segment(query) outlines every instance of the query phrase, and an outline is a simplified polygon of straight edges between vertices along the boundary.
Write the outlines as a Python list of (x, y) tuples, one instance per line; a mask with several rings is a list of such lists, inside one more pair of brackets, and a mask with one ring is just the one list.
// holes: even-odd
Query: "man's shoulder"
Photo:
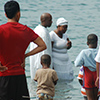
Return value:
[(41, 37), (43, 37), (47, 35), (47, 33), (49, 33), (47, 29), (47, 28), (44, 27), (40, 25), (36, 26), (36, 28), (34, 30), (35, 34), (36, 33)]
[(46, 30), (48, 29), (43, 26), (39, 24), (39, 25), (36, 26), (34, 30), (40, 29), (41, 30)]
[(39, 24), (39, 25), (36, 26), (34, 30), (35, 31), (43, 31), (48, 30), (46, 28)]
[(9, 29), (10, 25), (7, 23), (0, 25), (0, 31), (5, 31), (5, 28), (6, 30)]
[(7, 23), (0, 25), (0, 28), (7, 26)]
[[(18, 27), (27, 27), (27, 25), (24, 25), (20, 23), (16, 22), (7, 22), (7, 23), (0, 25), (0, 27), (4, 28), (5, 27), (9, 27), (13, 26)], [(29, 27), (28, 26), (28, 28), (29, 28)]]

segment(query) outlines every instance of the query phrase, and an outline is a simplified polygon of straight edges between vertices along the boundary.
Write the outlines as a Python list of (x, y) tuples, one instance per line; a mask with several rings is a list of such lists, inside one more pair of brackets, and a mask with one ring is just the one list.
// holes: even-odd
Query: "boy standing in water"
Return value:
[[(19, 5), (16, 1), (10, 0), (12, 1), (8, 1), (4, 6), (5, 14), (8, 20), (8, 22), (7, 23), (0, 26), (0, 100), (30, 100), (29, 94), (28, 91), (26, 78), (25, 74), (25, 70), (23, 67), (23, 63), (26, 57), (33, 55), (47, 48), (46, 47), (46, 46), (42, 39), (33, 31), (28, 27), (19, 23), (18, 22), (20, 18), (20, 9)], [(25, 54), (25, 52), (30, 42), (35, 42), (33, 43), (37, 44), (37, 47), (31, 51)]]
[(37, 91), (37, 97), (38, 99), (36, 100), (53, 100), (53, 97), (55, 93), (55, 90), (54, 85), (56, 85), (58, 78), (56, 73), (55, 70), (49, 68), (51, 63), (51, 57), (47, 54), (45, 54), (41, 56), (41, 62), (42, 68), (37, 70), (35, 76), (34, 80), (38, 82)]
[(75, 66), (83, 66), (84, 70), (83, 81), (83, 87), (85, 88), (88, 100), (97, 100), (97, 96), (98, 90), (96, 86), (95, 85), (95, 81), (97, 76), (96, 73), (96, 61), (94, 59), (96, 56), (97, 52), (96, 47), (97, 49), (98, 37), (94, 34), (90, 34), (89, 36), (88, 34), (87, 41), (87, 45), (90, 47), (87, 49), (82, 50), (78, 56), (77, 57), (75, 61)]

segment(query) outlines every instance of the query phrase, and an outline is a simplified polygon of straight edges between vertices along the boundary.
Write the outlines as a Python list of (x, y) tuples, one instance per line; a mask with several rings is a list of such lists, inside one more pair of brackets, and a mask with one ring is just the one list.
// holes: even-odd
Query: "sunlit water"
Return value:
[[(53, 18), (53, 23), (51, 27), (50, 26), (49, 31), (54, 30), (56, 27), (56, 22), (57, 18), (62, 17), (66, 18), (68, 21), (69, 26), (68, 28), (68, 32), (67, 32), (69, 37), (72, 42), (72, 47), (68, 52), (71, 60), (73, 64), (74, 74), (74, 80), (71, 82), (70, 83), (62, 81), (59, 80), (58, 83), (55, 88), (56, 92), (55, 95), (54, 100), (81, 100), (84, 98), (81, 96), (80, 89), (81, 87), (79, 83), (78, 82), (77, 77), (79, 69), (74, 66), (74, 61), (76, 57), (82, 49), (87, 48), (86, 42), (86, 38), (88, 34), (93, 33), (97, 34), (100, 39), (100, 0), (16, 0), (19, 2), (21, 9), (21, 14), (20, 23), (28, 25), (30, 28), (34, 29), (40, 22), (40, 15), (45, 12), (47, 12), (51, 14)], [(31, 98), (31, 100), (35, 100), (36, 98), (36, 87), (37, 83), (30, 79), (30, 69), (29, 58), (27, 58), (26, 61), (26, 73), (29, 90)], [(6, 23), (7, 20), (5, 16), (4, 17), (4, 12), (3, 8), (4, 4), (7, 0), (0, 0), (0, 24)], [(30, 51), (29, 50), (29, 46), (27, 50), (26, 52)], [(100, 44), (100, 40), (98, 43)]]

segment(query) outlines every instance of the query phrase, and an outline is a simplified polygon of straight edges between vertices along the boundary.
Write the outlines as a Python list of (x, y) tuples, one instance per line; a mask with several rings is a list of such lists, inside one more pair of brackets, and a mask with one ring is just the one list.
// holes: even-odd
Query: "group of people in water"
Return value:
[[(23, 25), (19, 23), (20, 15), (20, 8), (19, 3), (13, 0), (9, 0), (11, 1), (6, 2), (4, 6), (5, 15), (8, 20), (6, 24), (0, 25), (0, 78), (0, 100), (30, 100), (25, 73), (25, 59), (30, 56), (30, 67), (31, 79), (33, 79), (38, 82), (37, 89), (37, 100), (53, 100), (53, 98), (55, 94), (55, 86), (57, 83), (58, 79), (71, 81), (74, 79), (73, 70), (72, 64), (68, 55), (67, 50), (68, 50), (72, 47), (72, 43), (69, 39), (66, 33), (68, 26), (68, 21), (64, 18), (62, 17), (57, 19), (56, 25), (56, 29), (50, 32), (47, 28), (51, 26), (52, 24), (52, 15), (48, 13), (43, 13), (40, 18), (41, 22), (34, 30), (34, 31), (25, 25)], [(97, 50), (98, 38), (96, 34), (89, 34), (87, 38), (87, 44), (89, 48), (87, 49), (82, 50), (76, 58), (75, 62), (75, 66), (80, 67), (81, 67), (78, 77), (80, 83), (85, 90), (84, 100), (98, 100), (99, 77), (99, 73), (100, 53), (100, 49), (98, 52)], [(30, 50), (27, 54), (25, 52), (30, 43)], [(96, 67), (97, 65), (97, 69), (96, 71)]]
[[(48, 54), (50, 55), (52, 59), (51, 64), (51, 68), (55, 70), (57, 73), (59, 79), (72, 80), (73, 80), (73, 73), (72, 64), (70, 60), (68, 55), (67, 50), (71, 48), (72, 44), (68, 37), (65, 33), (67, 31), (68, 25), (68, 21), (63, 18), (59, 18), (56, 23), (57, 27), (54, 31), (49, 32), (47, 28), (48, 27), (50, 27), (52, 23), (52, 16), (48, 13), (43, 13), (40, 18), (41, 22), (41, 24), (40, 24), (34, 29), (35, 33), (36, 33), (42, 38), (45, 43), (47, 47), (47, 49), (35, 55), (30, 57), (30, 65), (31, 79), (34, 79), (35, 73), (37, 69), (42, 68), (42, 67), (40, 63), (40, 57), (44, 54)], [(31, 50), (37, 46), (33, 43), (31, 43), (30, 47), (30, 51)]]
[[(31, 79), (33, 79), (38, 82), (37, 93), (38, 94), (40, 94), (42, 92), (41, 96), (44, 93), (48, 94), (48, 95), (53, 97), (54, 96), (54, 82), (53, 85), (51, 83), (52, 79), (53, 79), (55, 83), (55, 81), (59, 79), (68, 81), (72, 81), (74, 77), (73, 76), (73, 71), (72, 64), (70, 60), (68, 55), (67, 50), (71, 48), (72, 44), (68, 37), (65, 33), (67, 30), (68, 26), (68, 22), (67, 20), (63, 18), (59, 18), (56, 23), (57, 27), (54, 31), (48, 32), (50, 31), (46, 28), (49, 27), (50, 27), (52, 23), (52, 18), (51, 14), (47, 13), (43, 13), (40, 18), (41, 22), (34, 30), (35, 34), (36, 33), (42, 38), (45, 43), (47, 47), (47, 49), (35, 55), (30, 57), (30, 67)], [(44, 68), (48, 70), (44, 70), (43, 71), (44, 67), (41, 63), (43, 62), (39, 61), (42, 59), (40, 59), (42, 55), (48, 54), (51, 58), (51, 64), (49, 64), (51, 69)], [(33, 43), (31, 43), (30, 47), (30, 51), (31, 50), (36, 47), (37, 47), (37, 45)], [(49, 71), (52, 69), (58, 74), (56, 76), (54, 73), (50, 75), (51, 72)], [(45, 86), (46, 90), (43, 89), (43, 85), (41, 84), (45, 84)], [(50, 91), (50, 88), (53, 87), (52, 89), (53, 91)], [(39, 74), (40, 73), (42, 74)]]

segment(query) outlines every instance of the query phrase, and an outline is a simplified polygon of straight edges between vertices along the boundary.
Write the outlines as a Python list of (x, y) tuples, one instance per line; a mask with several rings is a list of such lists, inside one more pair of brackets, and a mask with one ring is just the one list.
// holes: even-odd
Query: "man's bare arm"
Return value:
[(29, 56), (33, 55), (42, 51), (46, 49), (47, 48), (46, 45), (43, 40), (39, 37), (34, 41), (33, 41), (36, 45), (37, 43), (37, 47), (29, 52), (25, 54), (25, 58)]

